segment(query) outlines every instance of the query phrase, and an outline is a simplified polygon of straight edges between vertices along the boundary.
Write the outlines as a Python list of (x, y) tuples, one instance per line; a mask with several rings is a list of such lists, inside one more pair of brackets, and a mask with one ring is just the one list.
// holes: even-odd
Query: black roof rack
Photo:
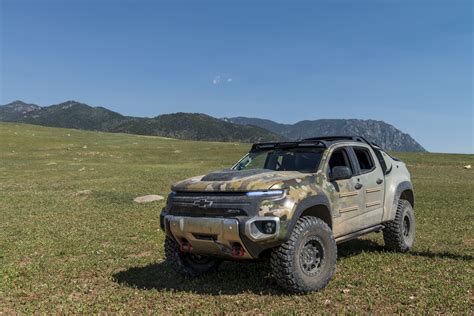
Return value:
[(303, 139), (295, 141), (283, 142), (279, 142), (257, 143), (252, 145), (251, 151), (255, 151), (269, 149), (276, 149), (299, 148), (312, 148), (310, 147), (328, 148), (331, 143), (345, 141), (352, 141), (365, 143), (372, 147), (376, 147), (381, 150), (381, 147), (374, 143), (369, 141), (361, 136), (324, 136), (322, 137), (316, 137)]
[(328, 142), (347, 141), (351, 141), (362, 142), (368, 144), (368, 145), (377, 147), (381, 149), (381, 147), (375, 143), (369, 141), (365, 138), (361, 136), (325, 136), (321, 137), (317, 137), (302, 139), (305, 140), (325, 141)]

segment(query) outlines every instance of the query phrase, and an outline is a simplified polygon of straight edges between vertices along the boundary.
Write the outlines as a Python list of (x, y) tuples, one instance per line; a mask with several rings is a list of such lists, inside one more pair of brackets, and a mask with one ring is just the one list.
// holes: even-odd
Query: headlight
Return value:
[(274, 197), (283, 195), (284, 191), (282, 190), (271, 190), (267, 191), (255, 191), (247, 192), (246, 195), (252, 197), (264, 197), (262, 196), (269, 197)]

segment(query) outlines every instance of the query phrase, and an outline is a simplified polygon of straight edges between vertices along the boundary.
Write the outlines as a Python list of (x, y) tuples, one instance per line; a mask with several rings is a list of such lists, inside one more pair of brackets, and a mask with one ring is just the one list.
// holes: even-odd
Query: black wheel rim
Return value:
[(302, 271), (307, 275), (312, 277), (318, 275), (320, 272), (324, 263), (324, 248), (319, 238), (315, 236), (305, 238), (300, 254), (300, 266)]
[(405, 238), (409, 237), (410, 233), (410, 220), (408, 216), (404, 216), (403, 223), (403, 234)]

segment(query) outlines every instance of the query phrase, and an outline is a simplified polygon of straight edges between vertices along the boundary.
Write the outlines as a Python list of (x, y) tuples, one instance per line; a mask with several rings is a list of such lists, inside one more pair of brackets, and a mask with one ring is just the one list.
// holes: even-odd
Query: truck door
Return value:
[[(341, 236), (354, 231), (354, 227), (352, 221), (358, 217), (364, 206), (361, 187), (360, 188), (355, 175), (349, 179), (329, 181), (328, 186), (329, 195), (333, 203), (332, 207), (336, 214), (336, 218), (334, 218), (334, 233), (335, 237)], [(326, 171), (329, 179), (331, 179), (331, 173), (333, 168), (337, 166), (342, 166), (349, 167), (352, 171), (353, 175), (357, 174), (358, 170), (355, 164), (351, 162), (349, 148), (341, 147), (335, 149), (331, 154)]]
[(362, 186), (360, 190), (363, 198), (363, 203), (360, 215), (360, 225), (364, 228), (380, 224), (383, 214), (384, 192), (384, 174), (382, 169), (371, 148), (363, 146), (352, 146), (352, 156), (358, 170), (357, 172), (356, 181)]

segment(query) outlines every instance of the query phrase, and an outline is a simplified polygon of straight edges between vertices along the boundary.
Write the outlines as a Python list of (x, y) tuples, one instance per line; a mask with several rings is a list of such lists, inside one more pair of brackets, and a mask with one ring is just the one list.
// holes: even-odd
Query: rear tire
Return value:
[(166, 262), (177, 272), (187, 277), (196, 277), (208, 273), (212, 272), (217, 270), (221, 262), (221, 260), (212, 257), (196, 255), (197, 254), (186, 253), (181, 251), (178, 243), (170, 237), (166, 236), (165, 243), (165, 250)]
[(306, 216), (299, 219), (288, 241), (271, 251), (271, 265), (273, 274), (278, 284), (286, 290), (292, 292), (297, 293), (315, 291), (322, 289), (327, 285), (334, 273), (336, 265), (337, 253), (337, 246), (330, 227), (322, 220), (318, 218), (310, 216)]
[(398, 203), (395, 219), (385, 224), (385, 228), (383, 230), (384, 244), (389, 250), (399, 252), (407, 252), (412, 248), (415, 240), (415, 236), (416, 226), (413, 208), (407, 200), (400, 199)]

